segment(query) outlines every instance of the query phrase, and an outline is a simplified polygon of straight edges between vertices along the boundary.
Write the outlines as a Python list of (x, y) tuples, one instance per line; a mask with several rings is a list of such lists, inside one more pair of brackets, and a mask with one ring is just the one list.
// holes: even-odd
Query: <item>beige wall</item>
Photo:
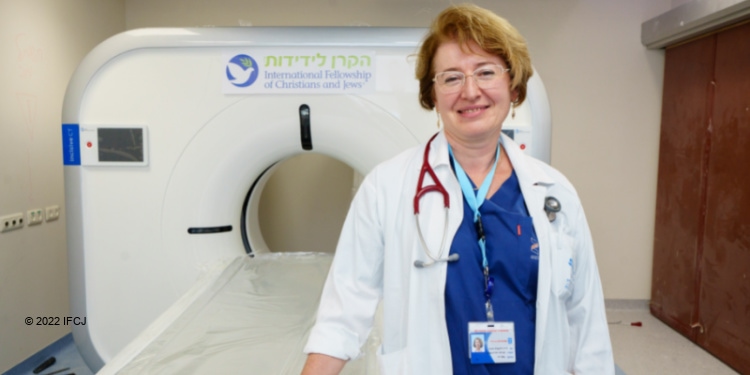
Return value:
[[(449, 1), (409, 0), (284, 0), (270, 1), (236, 0), (0, 0), (0, 111), (0, 216), (58, 203), (63, 209), (63, 220), (0, 235), (0, 343), (0, 371), (4, 371), (69, 331), (67, 327), (28, 327), (21, 321), (27, 316), (64, 316), (68, 314), (67, 276), (60, 136), (60, 114), (66, 82), (81, 59), (100, 41), (127, 28), (175, 26), (266, 26), (355, 25), (424, 27)], [(607, 299), (649, 299), (663, 58), (662, 51), (646, 51), (640, 44), (640, 23), (687, 1), (667, 0), (563, 0), (487, 1), (475, 2), (499, 13), (516, 25), (528, 40), (536, 68), (544, 80), (551, 100), (553, 120), (552, 164), (564, 172), (577, 187), (586, 208), (595, 242)], [(352, 179), (348, 169), (316, 159), (310, 162), (331, 173), (324, 190), (335, 189), (341, 196)], [(326, 222), (319, 231), (335, 232), (344, 210), (319, 210), (312, 203), (300, 222)], [(322, 236), (323, 248), (332, 243), (331, 237)], [(288, 212), (294, 208), (281, 206), (271, 211)], [(283, 186), (284, 174), (297, 175), (294, 171), (279, 174)], [(316, 217), (322, 212), (329, 217), (327, 221)]]
[(672, 0), (671, 3), (671, 8), (673, 9), (684, 4), (694, 1), (692, 0)]
[(260, 228), (264, 239), (271, 251), (334, 252), (342, 224), (348, 210), (354, 177), (354, 170), (345, 163), (321, 154), (311, 153), (296, 156), (281, 162), (270, 178), (262, 192), (259, 208)]
[(0, 0), (0, 124), (0, 216), (58, 204), (62, 209), (60, 220), (0, 234), (0, 371), (4, 371), (71, 331), (67, 326), (26, 326), (24, 318), (42, 316), (63, 317), (69, 315), (67, 258), (65, 240), (65, 218), (61, 138), (61, 113), (63, 97), (69, 78), (83, 57), (99, 42), (125, 29), (124, 1), (74, 0)]

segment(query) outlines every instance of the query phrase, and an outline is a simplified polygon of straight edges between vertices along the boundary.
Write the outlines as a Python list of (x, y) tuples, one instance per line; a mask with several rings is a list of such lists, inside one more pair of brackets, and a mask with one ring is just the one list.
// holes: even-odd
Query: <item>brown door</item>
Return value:
[(698, 320), (697, 307), (699, 260), (702, 249), (703, 213), (705, 209), (702, 198), (705, 194), (708, 142), (710, 134), (709, 130), (715, 47), (715, 37), (708, 37), (666, 51), (659, 166), (657, 185), (657, 206), (655, 230), (651, 309), (652, 313), (681, 333), (694, 341), (695, 336), (691, 325)]
[(750, 373), (750, 24), (744, 24), (688, 43), (667, 49), (664, 88), (655, 234), (651, 311), (657, 317), (742, 373)]
[(699, 332), (697, 343), (743, 373), (750, 373), (750, 23), (718, 34), (716, 38), (716, 61), (715, 78), (716, 84), (712, 116), (714, 127), (712, 131), (707, 183), (704, 248), (700, 266), (699, 318), (704, 327), (703, 333)]

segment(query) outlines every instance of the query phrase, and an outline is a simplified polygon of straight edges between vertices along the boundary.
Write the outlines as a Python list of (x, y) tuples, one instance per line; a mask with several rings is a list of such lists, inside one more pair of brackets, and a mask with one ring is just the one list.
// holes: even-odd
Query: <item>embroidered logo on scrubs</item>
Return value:
[(531, 259), (536, 260), (540, 259), (539, 258), (539, 245), (536, 238), (535, 237), (531, 237), (531, 244), (530, 248), (531, 254)]
[(237, 87), (247, 87), (252, 85), (257, 80), (259, 73), (258, 65), (252, 57), (242, 54), (240, 54), (233, 57), (228, 63), (226, 67), (226, 76), (230, 83)]

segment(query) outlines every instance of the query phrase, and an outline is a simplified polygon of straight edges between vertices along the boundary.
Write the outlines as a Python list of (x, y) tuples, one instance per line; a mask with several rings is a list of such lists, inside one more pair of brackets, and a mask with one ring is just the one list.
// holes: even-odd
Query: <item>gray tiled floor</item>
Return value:
[[(610, 331), (616, 364), (628, 375), (669, 375), (673, 374), (688, 375), (735, 375), (739, 373), (733, 370), (704, 350), (691, 342), (651, 315), (645, 301), (639, 304), (633, 304), (613, 303), (608, 301), (607, 315), (610, 322), (622, 322), (618, 324), (610, 324)], [(642, 322), (642, 327), (631, 326), (630, 322)]]

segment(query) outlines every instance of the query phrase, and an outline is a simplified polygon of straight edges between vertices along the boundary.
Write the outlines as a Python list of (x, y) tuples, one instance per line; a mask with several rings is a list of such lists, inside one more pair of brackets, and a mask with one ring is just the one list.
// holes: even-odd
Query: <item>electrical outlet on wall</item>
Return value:
[(21, 213), (17, 213), (0, 218), (0, 233), (7, 232), (12, 230), (19, 229), (23, 228), (24, 224), (24, 216), (22, 212)]
[(41, 208), (37, 208), (39, 209), (34, 209), (27, 211), (27, 223), (29, 226), (41, 224), (44, 220), (45, 217), (44, 212)]
[(52, 205), (54, 206), (49, 206), (45, 208), (46, 214), (46, 221), (51, 221), (56, 220), (59, 218), (60, 214), (60, 209), (58, 205)]

